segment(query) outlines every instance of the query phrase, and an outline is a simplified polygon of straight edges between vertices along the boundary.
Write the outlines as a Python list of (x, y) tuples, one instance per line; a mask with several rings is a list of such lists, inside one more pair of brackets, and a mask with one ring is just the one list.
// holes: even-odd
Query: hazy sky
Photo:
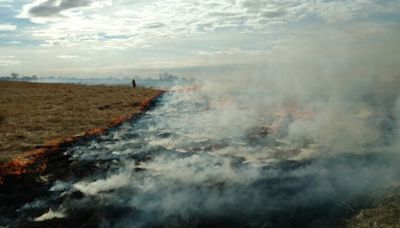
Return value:
[(390, 61), (398, 61), (400, 18), (400, 1), (393, 0), (204, 0), (60, 0), (0, 0), (0, 75), (8, 75), (13, 71), (24, 74), (75, 76), (97, 76), (108, 75), (155, 74), (162, 70), (180, 74), (192, 74), (196, 72), (221, 72), (250, 64), (263, 64), (280, 57), (283, 62), (287, 56), (305, 57), (318, 56), (323, 52), (332, 53), (338, 60), (340, 56), (359, 52), (359, 57), (368, 54), (386, 55), (389, 51)]

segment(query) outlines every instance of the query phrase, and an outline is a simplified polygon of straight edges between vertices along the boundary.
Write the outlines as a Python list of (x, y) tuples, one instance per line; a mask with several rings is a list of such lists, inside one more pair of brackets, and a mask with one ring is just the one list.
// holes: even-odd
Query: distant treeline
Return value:
[(0, 77), (0, 80), (18, 81), (35, 81), (39, 79), (39, 77), (35, 75), (29, 76), (21, 76), (17, 73), (13, 72), (9, 75), (11, 76), (4, 76)]
[(181, 84), (191, 82), (191, 80), (173, 75), (168, 73), (159, 73), (158, 77), (150, 78), (152, 77), (134, 76), (131, 78), (127, 77), (122, 78), (120, 77), (101, 77), (85, 78), (71, 77), (49, 76), (43, 76), (39, 77), (35, 75), (29, 76), (21, 76), (17, 73), (13, 72), (8, 76), (0, 76), (0, 80), (7, 81), (21, 81), (36, 82), (59, 83), (66, 83), (81, 84), (96, 85), (100, 84), (111, 85), (130, 85), (132, 79), (133, 77), (139, 86), (150, 87), (169, 87), (173, 86), (177, 84)]

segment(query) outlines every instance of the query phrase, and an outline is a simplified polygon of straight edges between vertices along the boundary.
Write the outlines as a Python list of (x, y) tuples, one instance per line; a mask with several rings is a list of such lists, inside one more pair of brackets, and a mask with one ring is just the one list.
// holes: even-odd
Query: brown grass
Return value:
[(381, 202), (374, 208), (366, 209), (363, 210), (355, 216), (350, 219), (347, 226), (349, 228), (367, 228), (371, 227), (382, 228), (400, 228), (400, 196), (393, 196), (387, 198)]
[(127, 118), (125, 118), (141, 111), (147, 102), (160, 94), (160, 91), (153, 89), (139, 88), (133, 89), (129, 87), (117, 86), (90, 86), (66, 84), (46, 84), (42, 83), (4, 82), (0, 82), (0, 162), (9, 161), (24, 152), (33, 150), (44, 145), (48, 145), (66, 138), (84, 134), (84, 132), (92, 131), (101, 133), (105, 126), (109, 126)]

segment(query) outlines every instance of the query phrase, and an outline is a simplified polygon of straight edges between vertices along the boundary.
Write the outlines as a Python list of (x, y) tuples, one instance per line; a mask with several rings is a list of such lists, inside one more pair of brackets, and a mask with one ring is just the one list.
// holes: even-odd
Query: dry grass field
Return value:
[(133, 89), (129, 87), (117, 86), (91, 86), (67, 84), (53, 84), (0, 81), (0, 161), (5, 162), (26, 151), (32, 150), (42, 145), (51, 140), (74, 136), (83, 132), (100, 127), (108, 126), (120, 117), (124, 115), (131, 115), (140, 112), (144, 102), (161, 94), (159, 90), (144, 88), (139, 88)]

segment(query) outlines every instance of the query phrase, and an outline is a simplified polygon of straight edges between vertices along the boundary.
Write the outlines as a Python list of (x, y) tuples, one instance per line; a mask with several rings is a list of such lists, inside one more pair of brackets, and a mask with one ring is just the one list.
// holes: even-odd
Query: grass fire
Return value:
[(284, 0), (175, 0), (171, 1), (77, 0), (0, 0), (0, 227), (70, 227), (139, 228), (172, 227), (176, 228), (229, 227), (253, 228), (388, 227), (400, 227), (400, 1), (366, 0), (351, 1), (329, 0), (304, 1)]

